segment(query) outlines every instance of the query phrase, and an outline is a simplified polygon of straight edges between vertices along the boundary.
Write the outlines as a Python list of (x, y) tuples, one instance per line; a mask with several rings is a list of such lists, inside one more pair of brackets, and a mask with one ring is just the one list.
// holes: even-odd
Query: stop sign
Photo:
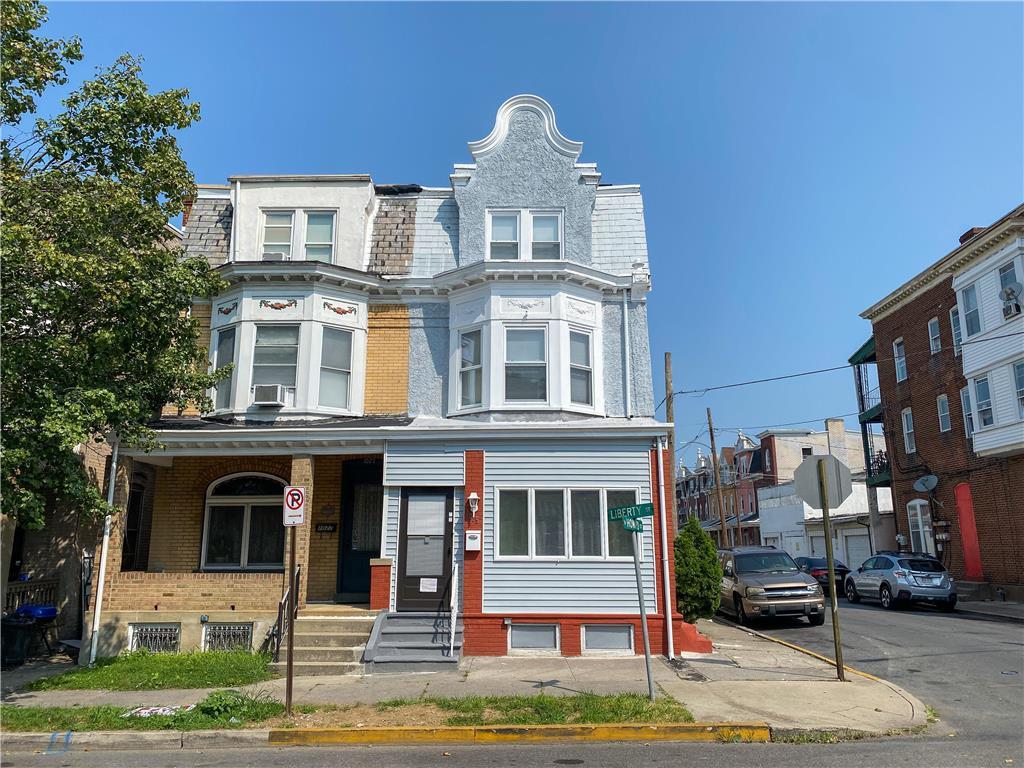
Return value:
[(794, 490), (801, 499), (814, 509), (822, 509), (823, 505), (819, 489), (818, 472), (818, 463), (824, 463), (827, 489), (827, 500), (830, 511), (838, 508), (852, 493), (851, 473), (846, 465), (830, 454), (819, 456), (807, 456), (794, 473)]

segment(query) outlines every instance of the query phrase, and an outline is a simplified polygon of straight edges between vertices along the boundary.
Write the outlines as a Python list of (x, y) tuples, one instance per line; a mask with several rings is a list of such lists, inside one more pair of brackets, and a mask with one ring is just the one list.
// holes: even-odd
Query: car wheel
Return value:
[(883, 584), (880, 589), (879, 597), (882, 607), (886, 609), (894, 609), (896, 606), (896, 602), (888, 585)]
[(825, 621), (825, 616), (824, 612), (820, 612), (822, 613), (815, 614), (808, 617), (811, 626), (822, 626)]
[(860, 597), (858, 593), (855, 585), (852, 581), (848, 580), (845, 587), (845, 592), (847, 600), (852, 603), (857, 603), (860, 601)]
[(747, 625), (749, 621), (744, 609), (742, 599), (738, 596), (734, 596), (734, 607), (736, 616), (736, 620), (739, 625), (743, 626)]

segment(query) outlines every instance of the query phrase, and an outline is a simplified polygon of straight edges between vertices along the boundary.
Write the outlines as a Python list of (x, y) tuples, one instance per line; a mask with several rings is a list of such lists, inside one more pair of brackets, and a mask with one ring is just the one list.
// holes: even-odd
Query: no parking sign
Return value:
[(305, 488), (296, 486), (286, 486), (284, 490), (283, 519), (284, 526), (297, 526), (304, 525), (306, 497)]

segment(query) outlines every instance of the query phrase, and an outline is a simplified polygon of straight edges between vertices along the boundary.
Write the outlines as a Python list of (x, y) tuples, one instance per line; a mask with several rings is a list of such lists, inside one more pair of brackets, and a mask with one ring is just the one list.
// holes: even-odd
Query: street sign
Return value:
[(288, 527), (295, 526), (299, 526), (304, 524), (305, 516), (306, 492), (304, 487), (290, 486), (286, 486), (284, 490), (283, 519), (283, 524)]
[(643, 532), (643, 522), (642, 518), (622, 518), (622, 523), (626, 531), (631, 532)]
[(830, 454), (806, 457), (794, 473), (793, 479), (794, 489), (797, 495), (812, 508), (821, 510), (823, 506), (818, 477), (818, 463), (824, 463), (824, 470), (827, 481), (827, 504), (829, 509), (836, 510), (852, 493), (851, 473), (847, 466)]
[(608, 517), (609, 521), (622, 520), (629, 518), (653, 517), (654, 513), (654, 505), (651, 503), (638, 504), (611, 508), (608, 511)]

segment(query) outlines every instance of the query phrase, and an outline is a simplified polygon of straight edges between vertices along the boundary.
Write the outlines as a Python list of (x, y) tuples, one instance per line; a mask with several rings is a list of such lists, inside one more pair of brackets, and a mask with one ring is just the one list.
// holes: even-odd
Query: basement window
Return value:
[(180, 623), (133, 623), (129, 625), (130, 651), (144, 650), (155, 653), (178, 653), (180, 646)]
[(594, 624), (582, 626), (582, 648), (584, 652), (619, 653), (632, 655), (634, 651), (633, 626), (629, 624), (617, 625)]
[(203, 650), (208, 651), (218, 651), (251, 650), (252, 646), (253, 628), (253, 623), (218, 623), (205, 623), (203, 630)]
[(547, 651), (554, 652), (559, 650), (559, 628), (557, 624), (511, 624), (509, 644), (510, 651), (523, 651), (532, 652)]

